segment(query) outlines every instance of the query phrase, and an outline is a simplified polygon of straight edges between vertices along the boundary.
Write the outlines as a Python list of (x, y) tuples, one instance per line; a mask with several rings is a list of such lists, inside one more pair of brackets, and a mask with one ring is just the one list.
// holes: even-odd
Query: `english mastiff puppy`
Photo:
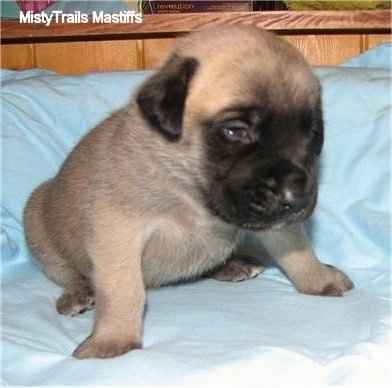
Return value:
[(242, 280), (261, 273), (262, 265), (235, 252), (246, 234), (250, 234), (260, 242), (300, 292), (315, 295), (339, 296), (354, 286), (347, 276), (335, 268), (318, 262), (300, 224), (311, 215), (316, 203), (317, 191), (316, 162), (323, 144), (323, 126), (319, 83), (303, 57), (289, 44), (270, 33), (250, 26), (236, 25), (201, 30), (183, 38), (160, 69), (142, 84), (128, 104), (108, 118), (86, 135), (70, 154), (55, 177), (39, 186), (30, 197), (24, 215), (26, 238), (31, 253), (41, 264), (47, 276), (63, 287), (65, 291), (56, 303), (59, 314), (75, 315), (96, 306), (93, 332), (72, 353), (77, 358), (114, 357), (142, 346), (142, 324), (147, 288), (209, 275), (222, 280)]

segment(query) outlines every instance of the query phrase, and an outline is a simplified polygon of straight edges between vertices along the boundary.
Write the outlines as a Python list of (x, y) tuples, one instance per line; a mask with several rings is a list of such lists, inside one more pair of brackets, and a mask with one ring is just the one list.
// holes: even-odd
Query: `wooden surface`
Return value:
[(274, 31), (298, 48), (313, 65), (332, 65), (359, 54), (379, 43), (391, 40), (391, 11), (312, 11), (304, 12), (284, 11), (237, 13), (224, 13), (144, 15), (142, 24), (52, 24), (48, 27), (38, 24), (21, 24), (17, 21), (3, 21), (1, 28), (1, 63), (3, 67), (19, 70), (34, 67), (42, 67), (61, 73), (74, 74), (88, 71), (137, 69), (152, 68), (158, 66), (176, 41), (176, 37), (186, 32), (211, 25), (242, 23), (251, 24)]
[(255, 12), (203, 13), (175, 14), (144, 15), (142, 24), (99, 24), (90, 22), (86, 24), (73, 24), (53, 23), (47, 27), (42, 24), (22, 24), (14, 20), (6, 20), (2, 22), (1, 31), (1, 41), (17, 41), (65, 39), (85, 38), (141, 37), (146, 38), (150, 36), (173, 36), (211, 25), (241, 23), (251, 24), (274, 31), (283, 32), (301, 31), (316, 32), (336, 30), (350, 32), (380, 32), (389, 33), (391, 28), (391, 13), (388, 9), (378, 11), (289, 11)]

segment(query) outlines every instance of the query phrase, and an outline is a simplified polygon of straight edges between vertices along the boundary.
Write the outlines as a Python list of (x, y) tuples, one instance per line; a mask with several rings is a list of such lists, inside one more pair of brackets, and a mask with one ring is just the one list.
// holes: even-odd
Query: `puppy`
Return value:
[(299, 291), (307, 294), (339, 296), (354, 286), (347, 276), (333, 267), (321, 264), (315, 257), (300, 224), (310, 216), (315, 206), (317, 194), (316, 161), (323, 144), (323, 129), (319, 83), (303, 58), (292, 46), (270, 33), (248, 26), (236, 25), (201, 30), (182, 39), (162, 67), (141, 86), (129, 103), (88, 133), (70, 154), (55, 177), (37, 188), (28, 200), (24, 217), (27, 244), (32, 254), (41, 264), (47, 276), (63, 287), (65, 291), (56, 304), (60, 314), (74, 315), (96, 306), (93, 333), (77, 347), (73, 354), (76, 358), (113, 357), (142, 346), (141, 335), (146, 288), (200, 277), (207, 273), (222, 280), (240, 280), (257, 275), (261, 270), (260, 265), (235, 254), (236, 249), (246, 233), (259, 240)]

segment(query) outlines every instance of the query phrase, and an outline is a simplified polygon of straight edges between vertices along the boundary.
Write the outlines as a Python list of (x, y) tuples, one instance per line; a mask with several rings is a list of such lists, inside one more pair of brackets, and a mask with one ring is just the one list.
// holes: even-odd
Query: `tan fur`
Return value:
[[(142, 319), (145, 300), (145, 288), (198, 277), (224, 263), (242, 239), (243, 231), (216, 218), (205, 207), (199, 191), (207, 183), (203, 167), (205, 146), (199, 122), (229, 105), (250, 101), (256, 83), (261, 79), (269, 85), (270, 77), (283, 76), (289, 93), (282, 102), (281, 90), (274, 90), (273, 101), (290, 107), (316, 97), (313, 92), (317, 86), (304, 61), (292, 47), (272, 35), (249, 27), (223, 27), (187, 36), (174, 52), (176, 56), (196, 58), (200, 64), (192, 82), (186, 102), (181, 140), (170, 142), (156, 131), (151, 130), (134, 100), (90, 132), (69, 155), (56, 177), (38, 187), (31, 196), (25, 210), (26, 240), (32, 254), (42, 265), (47, 275), (66, 289), (56, 305), (59, 313), (73, 315), (93, 307), (95, 297), (96, 312), (93, 333), (74, 351), (77, 358), (116, 356), (141, 346)], [(345, 275), (318, 262), (299, 227), (291, 227), (278, 230), (255, 233), (301, 292), (319, 294), (339, 294), (352, 287)], [(232, 280), (255, 276), (258, 271), (253, 264), (239, 278), (237, 261), (233, 267), (238, 275), (228, 272)], [(289, 64), (292, 68), (287, 76), (281, 73)]]
[(330, 266), (326, 266), (318, 261), (305, 235), (301, 225), (297, 224), (293, 224), (280, 230), (273, 230), (259, 233), (259, 237), (263, 245), (273, 256), (279, 266), (287, 275), (299, 291), (306, 294), (319, 295), (341, 296), (344, 292), (353, 287), (353, 285), (347, 276)]
[[(232, 26), (222, 27), (207, 31), (208, 35), (202, 34), (185, 38), (179, 46), (178, 51), (180, 55), (197, 57), (201, 64), (200, 69), (196, 75), (193, 83), (193, 87), (187, 97), (187, 104), (189, 111), (187, 118), (193, 118), (195, 113), (203, 117), (207, 117), (218, 111), (230, 106), (247, 103), (254, 98), (254, 91), (262, 82), (262, 87), (274, 93), (269, 96), (274, 104), (284, 107), (300, 106), (307, 100), (316, 99), (317, 83), (305, 61), (292, 46), (266, 31), (255, 30), (252, 26), (243, 26), (239, 29), (233, 30)], [(284, 85), (284, 90), (276, 89), (277, 85), (275, 81), (278, 77), (282, 81), (279, 85)], [(217, 100), (216, 96), (216, 90), (222, 91)], [(221, 53), (212, 58), (211, 53)], [(194, 107), (198, 108), (194, 112)]]

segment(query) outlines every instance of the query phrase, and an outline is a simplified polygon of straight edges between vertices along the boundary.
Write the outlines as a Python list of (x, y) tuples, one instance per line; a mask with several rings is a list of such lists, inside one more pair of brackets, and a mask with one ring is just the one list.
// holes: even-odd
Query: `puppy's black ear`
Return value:
[(314, 117), (313, 126), (313, 131), (315, 135), (314, 142), (316, 155), (320, 155), (324, 141), (324, 127), (322, 110), (321, 105), (321, 101), (318, 106), (314, 111), (313, 113)]
[(136, 100), (144, 116), (152, 127), (161, 132), (170, 140), (176, 140), (180, 138), (182, 127), (183, 112), (189, 84), (196, 70), (198, 63), (196, 59), (192, 58), (183, 58), (173, 55), (165, 64), (162, 69), (151, 78), (144, 84), (136, 97)]

